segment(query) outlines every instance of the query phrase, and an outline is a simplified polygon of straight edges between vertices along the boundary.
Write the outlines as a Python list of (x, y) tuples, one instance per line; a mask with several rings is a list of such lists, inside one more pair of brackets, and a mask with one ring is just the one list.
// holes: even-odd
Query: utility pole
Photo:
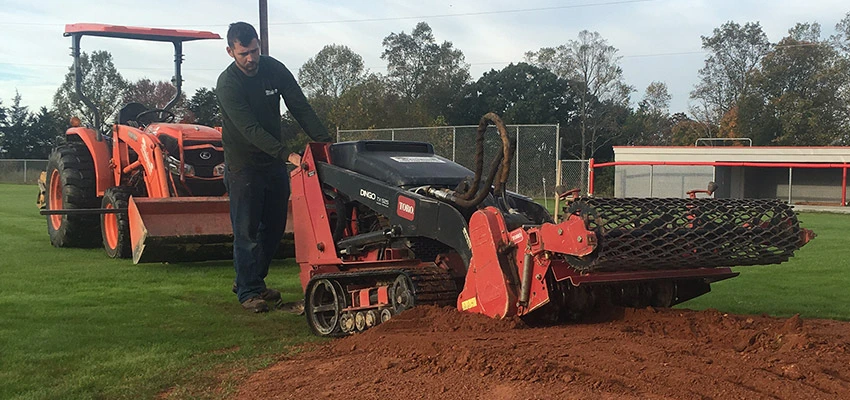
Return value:
[(260, 33), (261, 54), (265, 55), (269, 55), (268, 32), (268, 0), (259, 0)]

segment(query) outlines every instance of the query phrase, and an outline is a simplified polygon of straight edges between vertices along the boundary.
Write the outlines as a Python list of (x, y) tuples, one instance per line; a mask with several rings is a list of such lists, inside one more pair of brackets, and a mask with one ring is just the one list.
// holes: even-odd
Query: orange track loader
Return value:
[[(57, 247), (92, 247), (102, 243), (108, 255), (114, 258), (133, 258), (134, 263), (219, 259), (232, 258), (232, 232), (229, 217), (229, 206), (223, 181), (224, 161), (220, 130), (211, 127), (175, 122), (176, 116), (170, 109), (178, 102), (182, 92), (181, 62), (183, 42), (221, 38), (213, 32), (131, 27), (96, 24), (67, 24), (63, 35), (72, 37), (76, 93), (94, 114), (94, 128), (80, 126), (78, 122), (66, 131), (66, 143), (55, 148), (49, 157), (45, 179), (45, 206), (41, 213), (45, 215), (51, 243)], [(80, 43), (83, 36), (107, 37), (172, 43), (175, 51), (174, 64), (176, 94), (163, 109), (149, 109), (143, 104), (131, 102), (121, 108), (109, 134), (100, 133), (101, 115), (94, 103), (83, 93), (80, 60)]]

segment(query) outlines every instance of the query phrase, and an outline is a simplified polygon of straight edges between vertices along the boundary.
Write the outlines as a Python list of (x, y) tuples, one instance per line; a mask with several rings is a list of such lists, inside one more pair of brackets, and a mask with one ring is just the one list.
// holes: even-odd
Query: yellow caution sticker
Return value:
[(476, 297), (472, 297), (471, 299), (465, 300), (461, 303), (461, 307), (463, 311), (465, 311), (472, 308), (477, 306), (477, 299)]

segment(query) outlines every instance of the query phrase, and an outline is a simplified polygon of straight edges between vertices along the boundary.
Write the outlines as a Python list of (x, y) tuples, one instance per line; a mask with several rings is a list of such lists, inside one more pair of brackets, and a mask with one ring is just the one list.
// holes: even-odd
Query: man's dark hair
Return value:
[(245, 22), (236, 22), (230, 24), (227, 34), (228, 47), (235, 48), (236, 39), (243, 46), (247, 46), (251, 43), (253, 39), (259, 39), (255, 28), (251, 25)]

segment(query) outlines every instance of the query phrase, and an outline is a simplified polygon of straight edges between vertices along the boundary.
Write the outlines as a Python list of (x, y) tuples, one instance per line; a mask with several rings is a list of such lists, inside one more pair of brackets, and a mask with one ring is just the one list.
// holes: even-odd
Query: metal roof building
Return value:
[(850, 147), (764, 147), (718, 146), (682, 147), (614, 146), (615, 162), (595, 165), (596, 167), (615, 166), (615, 180), (614, 193), (616, 197), (686, 197), (689, 190), (706, 189), (708, 182), (715, 182), (719, 187), (713, 195), (718, 198), (779, 198), (794, 204), (846, 205), (847, 170), (850, 160)]

